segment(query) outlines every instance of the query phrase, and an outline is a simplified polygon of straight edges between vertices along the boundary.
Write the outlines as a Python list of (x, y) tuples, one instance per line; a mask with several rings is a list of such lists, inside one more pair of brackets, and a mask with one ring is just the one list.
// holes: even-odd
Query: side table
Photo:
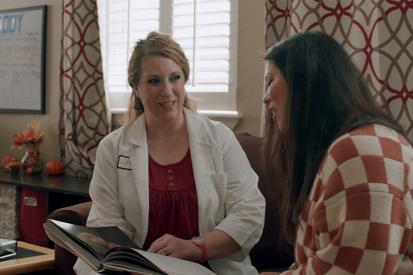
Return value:
[(16, 257), (4, 261), (0, 261), (0, 274), (20, 274), (24, 273), (40, 271), (54, 268), (54, 261), (55, 257), (54, 250), (36, 245), (27, 243), (22, 241), (18, 241), (17, 247), (17, 252)]

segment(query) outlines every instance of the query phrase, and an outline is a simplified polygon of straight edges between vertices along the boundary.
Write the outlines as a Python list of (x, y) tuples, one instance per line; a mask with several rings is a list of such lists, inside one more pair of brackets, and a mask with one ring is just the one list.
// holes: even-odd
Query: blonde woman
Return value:
[[(257, 274), (256, 269), (251, 265), (248, 253), (261, 236), (264, 221), (265, 201), (257, 186), (258, 179), (233, 133), (221, 123), (211, 121), (195, 112), (195, 105), (188, 97), (184, 88), (189, 76), (189, 64), (180, 46), (168, 35), (152, 32), (145, 39), (138, 41), (129, 62), (128, 81), (133, 90), (129, 110), (129, 123), (105, 137), (99, 145), (96, 164), (89, 193), (94, 202), (88, 220), (88, 226), (99, 226), (116, 225), (141, 247), (153, 252), (202, 263), (219, 274)], [(79, 259), (74, 268), (78, 274), (86, 274), (91, 271)]]

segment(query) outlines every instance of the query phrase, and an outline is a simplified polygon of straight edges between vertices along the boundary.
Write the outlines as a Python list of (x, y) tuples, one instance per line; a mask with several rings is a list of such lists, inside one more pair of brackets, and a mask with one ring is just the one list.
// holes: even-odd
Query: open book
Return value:
[(108, 270), (134, 272), (140, 274), (161, 274), (180, 275), (191, 274), (210, 275), (215, 273), (203, 266), (197, 263), (140, 250), (135, 243), (131, 240), (116, 226), (106, 227), (88, 227), (75, 225), (50, 219), (48, 219), (44, 225), (45, 231), (48, 237), (57, 244), (63, 247), (75, 255), (82, 259), (95, 270), (98, 272)]

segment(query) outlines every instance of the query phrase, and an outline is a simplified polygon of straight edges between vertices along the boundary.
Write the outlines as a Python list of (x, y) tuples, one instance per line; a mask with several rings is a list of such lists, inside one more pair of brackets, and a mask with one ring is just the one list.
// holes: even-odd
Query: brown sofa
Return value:
[[(262, 237), (256, 246), (252, 250), (250, 254), (253, 265), (260, 271), (275, 270), (283, 270), (291, 264), (292, 258), (280, 252), (278, 248), (277, 238), (278, 222), (275, 218), (275, 210), (268, 194), (267, 184), (264, 180), (263, 175), (263, 168), (261, 164), (261, 153), (260, 149), (262, 139), (248, 134), (243, 133), (236, 135), (247, 156), (253, 168), (260, 178), (259, 185), (260, 190), (264, 195), (267, 201), (266, 220)], [(92, 202), (86, 202), (59, 209), (51, 213), (48, 217), (49, 218), (80, 225), (85, 225), (90, 208)], [(70, 274), (74, 274), (72, 268), (76, 259), (72, 254), (55, 244), (55, 260), (56, 272), (63, 275)]]

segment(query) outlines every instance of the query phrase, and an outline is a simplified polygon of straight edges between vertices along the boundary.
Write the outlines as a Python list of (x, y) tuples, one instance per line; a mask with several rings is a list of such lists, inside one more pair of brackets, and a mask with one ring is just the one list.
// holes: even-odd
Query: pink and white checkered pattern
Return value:
[(372, 124), (360, 127), (340, 137), (331, 145), (315, 179), (309, 202), (302, 213), (296, 239), (296, 263), (291, 269), (283, 274), (413, 274), (413, 149), (406, 139), (391, 129), (382, 125)]

